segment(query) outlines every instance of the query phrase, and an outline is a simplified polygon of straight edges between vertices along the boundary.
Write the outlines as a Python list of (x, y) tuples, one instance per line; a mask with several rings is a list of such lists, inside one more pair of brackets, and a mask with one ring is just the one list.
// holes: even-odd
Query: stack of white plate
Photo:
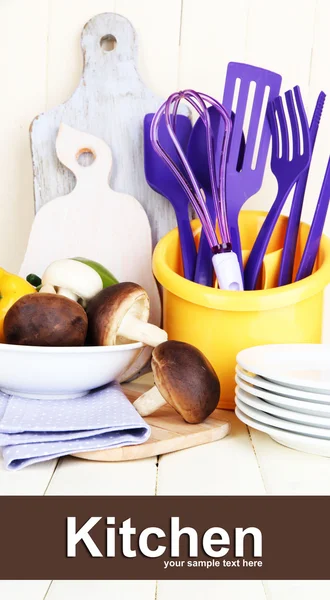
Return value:
[(241, 351), (237, 356), (236, 379), (236, 414), (241, 421), (254, 428), (268, 434), (276, 441), (284, 445), (301, 451), (330, 457), (330, 345), (308, 344), (285, 344), (281, 345), (269, 345), (254, 347)]

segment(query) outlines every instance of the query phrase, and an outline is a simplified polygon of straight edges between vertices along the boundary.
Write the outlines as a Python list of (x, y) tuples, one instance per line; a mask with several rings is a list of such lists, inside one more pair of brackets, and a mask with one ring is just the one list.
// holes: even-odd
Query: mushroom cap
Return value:
[(148, 322), (150, 307), (149, 298), (145, 290), (137, 284), (130, 282), (123, 282), (103, 289), (95, 296), (90, 301), (87, 306), (88, 324), (88, 342), (93, 345), (114, 345), (117, 343), (127, 343), (131, 340), (118, 336), (118, 330), (124, 318), (128, 313), (144, 322)]
[(160, 344), (153, 350), (151, 364), (154, 376), (155, 384), (163, 397), (183, 418), (187, 422), (193, 424), (203, 422), (216, 408), (220, 397), (220, 383), (217, 375), (207, 358), (194, 346), (184, 342), (170, 340)]
[(42, 277), (42, 285), (49, 284), (56, 288), (65, 288), (69, 290), (79, 297), (87, 301), (100, 291), (103, 287), (103, 283), (99, 274), (91, 267), (81, 262), (71, 259), (61, 259), (55, 261), (48, 266)]
[(36, 293), (23, 296), (9, 309), (4, 320), (4, 331), (6, 342), (12, 344), (39, 346), (80, 346), (84, 344), (87, 332), (87, 316), (85, 311), (78, 303), (63, 296), (46, 293)]

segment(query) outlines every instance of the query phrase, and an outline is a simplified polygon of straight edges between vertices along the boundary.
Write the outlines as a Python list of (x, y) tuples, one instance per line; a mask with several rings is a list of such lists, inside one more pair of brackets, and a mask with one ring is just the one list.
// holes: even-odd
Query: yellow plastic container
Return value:
[[(323, 304), (323, 293), (326, 286), (330, 281), (330, 239), (323, 234), (318, 257), (313, 274), (301, 281), (279, 288), (239, 292), (225, 291), (196, 284), (183, 278), (178, 233), (176, 228), (163, 237), (155, 248), (153, 259), (153, 270), (158, 281), (163, 287), (163, 301), (164, 327), (169, 335), (169, 339), (175, 339), (193, 344), (201, 350), (208, 358), (218, 374), (221, 384), (220, 408), (234, 409), (234, 400), (236, 355), (242, 349), (256, 345), (272, 343), (319, 343), (321, 339)], [(257, 211), (242, 211), (240, 218), (240, 230), (245, 259), (247, 257), (265, 217), (266, 213)], [(268, 271), (268, 281), (276, 280), (275, 268), (278, 272), (280, 261), (279, 250), (282, 246), (286, 228), (287, 218), (282, 216), (277, 225), (267, 250), (267, 256), (264, 262), (264, 270)], [(297, 250), (296, 263), (300, 260), (309, 229), (308, 225), (302, 224), (300, 228)], [(200, 223), (196, 219), (193, 223), (194, 236), (198, 239), (200, 232)]]

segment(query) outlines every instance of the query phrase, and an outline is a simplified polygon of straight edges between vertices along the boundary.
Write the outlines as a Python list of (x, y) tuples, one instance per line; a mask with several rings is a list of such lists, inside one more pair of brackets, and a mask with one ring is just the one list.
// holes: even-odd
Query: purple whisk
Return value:
[[(226, 110), (219, 102), (206, 94), (198, 93), (189, 89), (184, 91), (173, 93), (161, 106), (155, 114), (151, 125), (150, 134), (151, 142), (155, 151), (164, 161), (175, 176), (187, 195), (194, 209), (200, 220), (208, 242), (212, 250), (213, 256), (212, 261), (219, 284), (222, 289), (237, 290), (242, 290), (243, 286), (241, 274), (236, 254), (232, 252), (226, 210), (225, 194), (226, 176), (226, 164), (232, 124), (231, 119)], [(221, 240), (219, 241), (201, 190), (184, 152), (175, 134), (175, 124), (179, 105), (182, 98), (190, 103), (198, 113), (201, 118), (206, 130), (207, 154), (212, 194)], [(218, 173), (215, 158), (214, 141), (210, 118), (206, 102), (212, 105), (219, 113), (224, 122), (224, 131)], [(188, 179), (184, 175), (159, 143), (158, 134), (158, 128), (160, 120), (163, 114), (170, 135)]]

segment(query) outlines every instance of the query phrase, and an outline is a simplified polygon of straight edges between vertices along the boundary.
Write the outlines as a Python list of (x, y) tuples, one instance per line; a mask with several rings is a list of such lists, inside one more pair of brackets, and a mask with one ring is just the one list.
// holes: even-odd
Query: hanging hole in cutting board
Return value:
[(101, 38), (100, 43), (101, 47), (104, 52), (110, 52), (115, 49), (115, 48), (117, 44), (117, 39), (111, 34), (107, 34)]
[(87, 167), (91, 165), (94, 161), (96, 157), (95, 156), (93, 152), (89, 149), (83, 149), (78, 153), (77, 157), (77, 161), (80, 166)]

